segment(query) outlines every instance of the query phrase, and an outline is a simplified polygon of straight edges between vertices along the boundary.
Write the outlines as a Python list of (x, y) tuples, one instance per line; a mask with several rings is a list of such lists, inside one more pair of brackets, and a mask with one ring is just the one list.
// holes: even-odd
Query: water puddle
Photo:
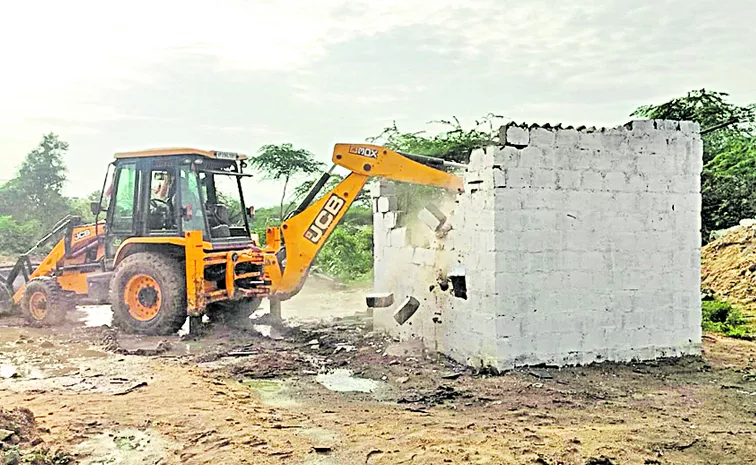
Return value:
[(167, 441), (161, 438), (155, 432), (126, 429), (116, 432), (109, 432), (92, 438), (78, 445), (75, 450), (78, 455), (84, 457), (80, 462), (83, 465), (98, 465), (115, 464), (132, 465), (152, 463), (162, 463), (167, 454)]
[(328, 389), (337, 392), (357, 392), (372, 393), (380, 387), (379, 383), (369, 379), (354, 377), (352, 371), (345, 369), (338, 369), (328, 373), (323, 373), (316, 376), (316, 381)]
[(285, 393), (289, 390), (283, 381), (277, 380), (247, 380), (242, 383), (255, 393), (263, 404), (274, 407), (293, 407), (298, 405), (298, 402)]
[(84, 314), (82, 318), (77, 321), (83, 322), (86, 327), (95, 327), (106, 326), (110, 327), (112, 324), (113, 313), (110, 306), (104, 305), (99, 305), (95, 306), (81, 306), (77, 307), (78, 311)]

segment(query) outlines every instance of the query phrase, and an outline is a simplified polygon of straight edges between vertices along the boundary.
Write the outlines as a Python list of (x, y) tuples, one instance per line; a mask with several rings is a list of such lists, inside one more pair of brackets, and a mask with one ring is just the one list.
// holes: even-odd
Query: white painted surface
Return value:
[[(585, 130), (502, 127), (509, 146), (475, 150), (465, 177), (466, 191), (443, 211), (453, 228), (445, 238), (432, 241), (430, 248), (408, 248), (409, 231), (385, 215), (376, 215), (376, 290), (394, 293), (398, 302), (411, 294), (422, 303), (417, 313), (400, 328), (390, 317), (393, 309), (376, 309), (376, 326), (404, 339), (420, 338), (426, 346), (474, 366), (491, 366), (500, 369), (539, 363), (566, 365), (608, 360), (648, 359), (700, 352), (700, 182), (702, 151), (698, 125), (666, 121), (634, 121), (622, 127), (592, 131)], [(464, 267), (467, 277), (467, 301), (453, 296), (435, 283), (453, 267)]]

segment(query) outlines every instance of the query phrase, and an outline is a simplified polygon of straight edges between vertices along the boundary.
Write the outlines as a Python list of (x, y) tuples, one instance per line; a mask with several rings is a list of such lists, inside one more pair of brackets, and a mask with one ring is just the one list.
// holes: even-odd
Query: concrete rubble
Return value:
[[(702, 145), (697, 124), (687, 122), (640, 120), (610, 129), (512, 125), (501, 127), (501, 146), (490, 146), (473, 152), (464, 176), (465, 193), (451, 199), (440, 199), (414, 217), (398, 213), (394, 186), (384, 180), (373, 189), (375, 237), (375, 292), (394, 293), (394, 305), (374, 312), (375, 326), (403, 339), (420, 339), (428, 349), (437, 350), (471, 366), (504, 370), (519, 366), (542, 364), (562, 366), (605, 361), (645, 360), (699, 353), (701, 344), (700, 313), (700, 173), (702, 169)], [(413, 316), (400, 325), (392, 317), (398, 306), (411, 295), (421, 304)]]

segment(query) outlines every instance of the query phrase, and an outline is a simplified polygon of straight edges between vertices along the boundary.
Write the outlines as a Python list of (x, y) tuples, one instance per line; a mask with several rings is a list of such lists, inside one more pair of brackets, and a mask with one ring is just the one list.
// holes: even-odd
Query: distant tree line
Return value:
[[(739, 106), (729, 102), (727, 93), (701, 89), (660, 104), (640, 106), (630, 116), (657, 119), (687, 120), (699, 123), (703, 129), (715, 128), (702, 136), (704, 143), (704, 167), (702, 175), (702, 232), (705, 243), (709, 240), (713, 231), (736, 225), (742, 218), (756, 218), (756, 105)], [(90, 201), (99, 199), (99, 190), (86, 198), (66, 197), (61, 192), (68, 175), (65, 160), (69, 145), (51, 132), (43, 136), (38, 146), (28, 153), (11, 180), (0, 186), (0, 254), (14, 254), (26, 251), (66, 215), (78, 215), (85, 221), (93, 221), (89, 208)], [(257, 209), (252, 228), (264, 240), (266, 227), (279, 225), (294, 209), (312, 187), (324, 165), (316, 160), (311, 152), (286, 144), (262, 146), (250, 161), (253, 168), (270, 178), (284, 182), (279, 205)], [(467, 162), (472, 149), (496, 143), (497, 133), (493, 121), (500, 117), (490, 114), (467, 130), (456, 119), (440, 122), (445, 129), (434, 134), (400, 131), (395, 124), (367, 140), (399, 151), (437, 157), (456, 162)], [(372, 210), (369, 199), (364, 193), (353, 205), (316, 260), (316, 266), (323, 271), (347, 280), (364, 279), (372, 272)], [(399, 183), (397, 193), (400, 209), (410, 216), (430, 200), (445, 194), (440, 189)], [(241, 208), (234, 196), (226, 196), (232, 219), (242, 217)], [(334, 175), (323, 190), (330, 190), (343, 179)], [(289, 194), (290, 187), (296, 179), (298, 183)]]

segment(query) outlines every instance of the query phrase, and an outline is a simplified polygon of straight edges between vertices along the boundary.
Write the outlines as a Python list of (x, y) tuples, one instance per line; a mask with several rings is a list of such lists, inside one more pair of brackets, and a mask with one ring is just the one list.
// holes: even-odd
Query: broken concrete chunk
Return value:
[(390, 307), (394, 302), (394, 298), (393, 293), (370, 293), (366, 298), (366, 302), (368, 307), (373, 308), (383, 308)]
[(399, 325), (403, 325), (408, 319), (412, 317), (419, 307), (419, 301), (413, 297), (411, 295), (401, 304), (393, 316), (395, 320)]
[(434, 231), (440, 230), (443, 225), (446, 221), (446, 216), (434, 205), (428, 204), (418, 215), (418, 219), (425, 224)]
[(397, 223), (397, 216), (396, 212), (388, 212), (383, 214), (383, 226), (387, 229), (392, 229), (396, 227)]
[(10, 430), (0, 429), (0, 441), (4, 441), (9, 438), (13, 435), (15, 434), (15, 432)]

